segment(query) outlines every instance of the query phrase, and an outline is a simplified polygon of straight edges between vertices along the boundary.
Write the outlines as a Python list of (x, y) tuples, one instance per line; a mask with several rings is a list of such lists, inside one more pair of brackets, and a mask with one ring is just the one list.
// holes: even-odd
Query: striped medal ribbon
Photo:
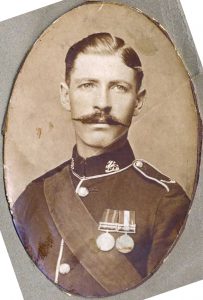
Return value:
[(99, 223), (98, 230), (106, 232), (98, 236), (96, 240), (97, 247), (102, 251), (110, 251), (115, 245), (115, 238), (108, 232), (117, 232), (118, 218), (118, 210), (106, 209), (103, 214), (101, 221)]
[(135, 215), (135, 211), (131, 211), (125, 210), (123, 211), (119, 211), (118, 217), (118, 221), (117, 232), (123, 232), (124, 234), (117, 238), (116, 243), (116, 247), (119, 252), (124, 253), (128, 253), (132, 251), (134, 247), (134, 240), (127, 234), (130, 233), (134, 233), (136, 232)]

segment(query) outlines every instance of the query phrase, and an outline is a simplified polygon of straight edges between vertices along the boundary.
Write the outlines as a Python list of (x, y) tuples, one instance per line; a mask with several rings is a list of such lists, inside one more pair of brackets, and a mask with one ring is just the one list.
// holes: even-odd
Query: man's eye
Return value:
[(89, 83), (84, 83), (80, 85), (79, 84), (79, 88), (84, 89), (89, 89), (94, 87), (94, 83), (88, 82)]
[(118, 84), (112, 87), (112, 88), (117, 91), (120, 92), (126, 93), (128, 90), (128, 88), (127, 87), (123, 85)]

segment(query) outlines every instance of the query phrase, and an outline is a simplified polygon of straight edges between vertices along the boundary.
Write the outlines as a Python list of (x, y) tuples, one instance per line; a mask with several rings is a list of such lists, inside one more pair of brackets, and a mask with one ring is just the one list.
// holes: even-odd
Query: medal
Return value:
[(101, 221), (102, 222), (99, 222), (98, 230), (101, 231), (105, 231), (105, 233), (103, 233), (97, 237), (96, 242), (98, 248), (102, 251), (110, 251), (115, 245), (115, 241), (114, 237), (108, 232), (114, 232), (117, 230), (117, 226), (118, 212), (117, 210), (106, 209), (103, 214)]
[(113, 248), (115, 244), (115, 240), (113, 236), (107, 232), (105, 233), (103, 233), (99, 236), (98, 237), (96, 241), (97, 247), (102, 251), (109, 251)]
[(134, 242), (132, 238), (128, 235), (127, 234), (126, 232), (125, 234), (117, 238), (116, 243), (116, 248), (119, 252), (124, 253), (128, 253), (132, 251), (134, 247)]
[(134, 240), (126, 233), (135, 233), (136, 226), (135, 223), (135, 212), (133, 211), (119, 211), (118, 231), (119, 232), (124, 232), (124, 235), (121, 236), (117, 238), (116, 243), (116, 247), (119, 252), (124, 253), (128, 253), (132, 251), (134, 247)]
[[(106, 209), (103, 214), (101, 221), (99, 222), (98, 231), (105, 231), (97, 237), (96, 242), (98, 248), (102, 251), (108, 251), (112, 250), (115, 245), (118, 251), (122, 253), (128, 253), (132, 251), (134, 247), (134, 240), (127, 233), (135, 233), (136, 229), (135, 218), (135, 211), (121, 211), (109, 209)], [(116, 239), (116, 243), (114, 237), (108, 232), (120, 232), (125, 233)]]

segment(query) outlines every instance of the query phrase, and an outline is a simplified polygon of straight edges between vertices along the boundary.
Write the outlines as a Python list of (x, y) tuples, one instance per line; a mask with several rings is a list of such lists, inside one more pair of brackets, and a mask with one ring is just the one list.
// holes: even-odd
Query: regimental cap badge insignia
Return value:
[(110, 160), (111, 161), (108, 161), (105, 167), (105, 173), (108, 173), (118, 171), (120, 169), (118, 164), (114, 161)]

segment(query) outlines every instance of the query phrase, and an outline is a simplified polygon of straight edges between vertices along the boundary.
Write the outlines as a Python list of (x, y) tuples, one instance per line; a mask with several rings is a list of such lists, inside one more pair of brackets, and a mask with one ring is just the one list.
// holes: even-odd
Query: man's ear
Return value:
[(69, 111), (71, 110), (70, 103), (69, 93), (69, 89), (68, 85), (64, 82), (61, 82), (60, 85), (60, 101), (62, 105), (65, 109)]
[(137, 116), (140, 112), (142, 108), (144, 101), (146, 93), (146, 90), (143, 90), (141, 91), (137, 94), (135, 106), (134, 111), (134, 116)]

